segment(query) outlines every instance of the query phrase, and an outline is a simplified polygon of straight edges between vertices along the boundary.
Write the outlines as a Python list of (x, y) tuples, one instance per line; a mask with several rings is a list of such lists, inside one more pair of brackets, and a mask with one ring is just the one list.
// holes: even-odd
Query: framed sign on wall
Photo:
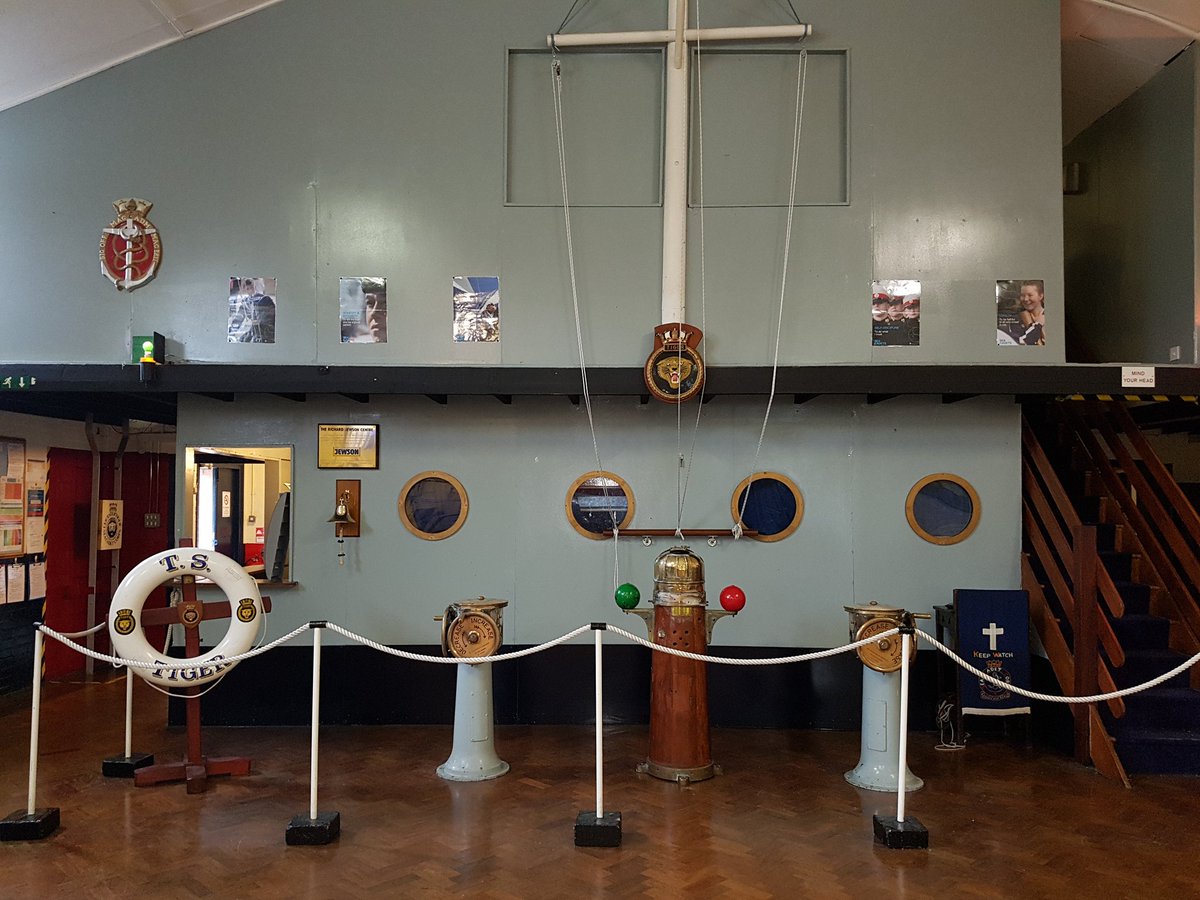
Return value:
[(318, 424), (318, 469), (378, 469), (378, 424)]
[(24, 554), (26, 442), (22, 439), (0, 437), (0, 557), (14, 557)]

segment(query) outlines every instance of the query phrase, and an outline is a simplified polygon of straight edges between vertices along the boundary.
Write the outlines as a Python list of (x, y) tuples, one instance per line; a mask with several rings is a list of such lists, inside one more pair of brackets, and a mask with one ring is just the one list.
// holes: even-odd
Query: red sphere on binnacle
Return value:
[(720, 603), (723, 609), (730, 612), (737, 612), (744, 608), (746, 601), (746, 596), (744, 591), (735, 585), (731, 585), (724, 588), (720, 594)]

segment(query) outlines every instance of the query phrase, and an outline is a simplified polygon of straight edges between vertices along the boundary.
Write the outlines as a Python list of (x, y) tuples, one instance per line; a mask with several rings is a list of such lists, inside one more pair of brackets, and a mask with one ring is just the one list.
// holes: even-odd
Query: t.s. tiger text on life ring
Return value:
[[(256, 583), (237, 562), (218, 552), (192, 548), (180, 548), (160, 552), (144, 560), (132, 569), (116, 589), (109, 613), (108, 622), (114, 653), (123, 659), (154, 664), (152, 668), (130, 667), (142, 678), (161, 687), (176, 688), (202, 684), (218, 678), (235, 664), (224, 660), (250, 650), (259, 631), (264, 606)], [(206, 578), (221, 589), (230, 605), (229, 627), (223, 639), (208, 652), (196, 657), (166, 658), (148, 642), (141, 626), (141, 610), (155, 588), (184, 575)]]

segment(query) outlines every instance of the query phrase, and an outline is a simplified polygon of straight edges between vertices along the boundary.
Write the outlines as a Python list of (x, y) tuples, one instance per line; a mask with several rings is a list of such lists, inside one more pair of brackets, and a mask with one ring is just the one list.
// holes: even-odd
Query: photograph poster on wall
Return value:
[(251, 276), (230, 276), (229, 281), (228, 318), (228, 343), (275, 343), (277, 302), (277, 280), (273, 277)]
[(1010, 279), (996, 281), (997, 325), (997, 344), (1001, 346), (1040, 346), (1045, 344), (1045, 314), (1044, 281), (1039, 279)]
[(340, 334), (342, 343), (387, 343), (387, 310), (386, 279), (382, 277), (354, 276), (344, 276), (339, 279)]
[(0, 437), (0, 556), (18, 556), (24, 553), (25, 497), (25, 483), (26, 445), (23, 439)]
[(45, 502), (47, 471), (47, 460), (29, 458), (26, 463), (25, 554), (36, 554), (44, 552), (45, 510)]
[(872, 346), (918, 346), (920, 342), (920, 312), (921, 282), (916, 280), (893, 279), (872, 282)]
[(498, 276), (453, 276), (453, 341), (458, 342), (495, 342), (500, 340), (500, 293)]

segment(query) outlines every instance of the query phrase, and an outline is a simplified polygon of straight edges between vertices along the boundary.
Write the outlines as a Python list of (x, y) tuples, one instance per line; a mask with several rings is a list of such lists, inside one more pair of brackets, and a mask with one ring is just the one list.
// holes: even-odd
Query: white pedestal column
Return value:
[(494, 744), (492, 680), (492, 663), (458, 665), (452, 750), (449, 759), (435, 770), (438, 776), (449, 781), (479, 781), (497, 778), (509, 771), (509, 765), (497, 756)]
[[(884, 792), (895, 792), (899, 789), (898, 768), (898, 755), (901, 737), (900, 730), (901, 672), (882, 673), (863, 665), (862, 727), (860, 761), (855, 768), (845, 773), (846, 780), (855, 787)], [(923, 780), (914, 775), (905, 765), (905, 791), (914, 791), (923, 787)]]

